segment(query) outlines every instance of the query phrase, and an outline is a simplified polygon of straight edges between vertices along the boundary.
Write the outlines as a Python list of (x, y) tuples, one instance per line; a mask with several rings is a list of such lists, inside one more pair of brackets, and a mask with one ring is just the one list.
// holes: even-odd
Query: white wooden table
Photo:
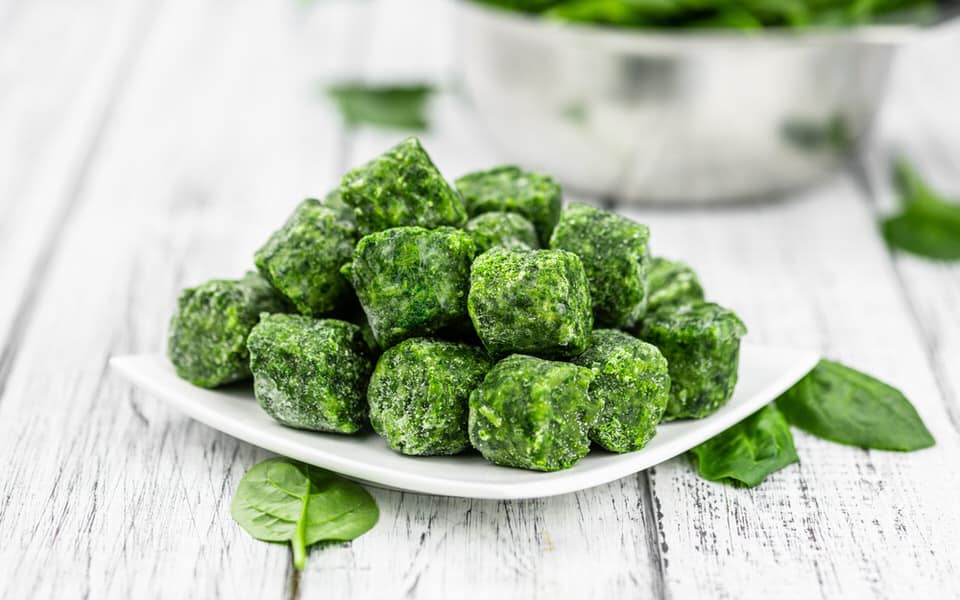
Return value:
[[(352, 543), (314, 549), (303, 574), (294, 573), (287, 548), (253, 541), (229, 517), (229, 500), (241, 474), (267, 453), (195, 423), (121, 381), (105, 367), (110, 355), (162, 349), (167, 321), (179, 288), (213, 276), (233, 276), (250, 267), (252, 252), (302, 197), (327, 191), (346, 168), (388, 147), (399, 134), (345, 131), (320, 93), (321, 82), (343, 76), (451, 78), (446, 6), (425, 0), (371, 3), (217, 0), (0, 0), (0, 597), (336, 598), (874, 597), (935, 599), (960, 596), (960, 268), (889, 253), (876, 232), (876, 216), (893, 205), (885, 168), (892, 154), (903, 151), (939, 186), (960, 195), (960, 29), (954, 28), (906, 50), (898, 60), (889, 100), (865, 157), (821, 185), (781, 203), (723, 209), (626, 211), (652, 226), (656, 252), (685, 259), (697, 266), (712, 297), (737, 309), (757, 342), (811, 347), (891, 381), (909, 395), (939, 442), (934, 449), (908, 455), (851, 449), (795, 432), (801, 461), (751, 491), (702, 481), (684, 457), (597, 489), (544, 500), (501, 502), (429, 497), (372, 489), (383, 514), (375, 530)], [(423, 141), (448, 176), (499, 161), (456, 98), (443, 96), (436, 103), (435, 128)]]

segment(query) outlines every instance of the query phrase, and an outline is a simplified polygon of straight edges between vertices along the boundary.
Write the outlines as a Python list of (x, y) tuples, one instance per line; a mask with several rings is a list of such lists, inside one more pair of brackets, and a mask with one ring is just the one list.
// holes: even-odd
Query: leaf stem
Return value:
[(306, 560), (306, 545), (305, 541), (306, 537), (307, 511), (311, 491), (311, 482), (307, 477), (306, 490), (302, 498), (302, 503), (301, 516), (297, 523), (295, 535), (291, 541), (294, 565), (297, 570), (303, 570)]

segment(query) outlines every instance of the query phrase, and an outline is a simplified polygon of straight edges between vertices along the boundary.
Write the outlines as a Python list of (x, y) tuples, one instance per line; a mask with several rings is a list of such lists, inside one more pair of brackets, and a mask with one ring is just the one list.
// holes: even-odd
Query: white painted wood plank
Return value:
[(0, 298), (0, 381), (10, 365), (11, 351), (31, 314), (26, 306), (43, 281), (49, 252), (69, 218), (71, 207), (82, 184), (91, 156), (95, 154), (102, 128), (113, 108), (113, 99), (130, 71), (141, 42), (157, 10), (154, 3), (139, 1), (96, 0), (84, 3), (22, 2), (10, 5), (0, 29), (0, 246), (4, 291)]
[[(194, 2), (169, 0), (146, 44), (144, 53), (104, 131), (102, 143), (50, 265), (49, 280), (36, 298), (35, 317), (21, 344), (0, 401), (0, 454), (8, 465), (0, 489), (0, 596), (39, 598), (88, 595), (94, 597), (283, 597), (289, 594), (289, 550), (252, 540), (229, 517), (229, 502), (240, 475), (265, 453), (194, 423), (154, 402), (105, 370), (109, 355), (161, 349), (178, 289), (207, 278), (238, 275), (251, 264), (253, 251), (304, 195), (321, 193), (335, 181), (339, 132), (325, 105), (317, 100), (315, 81), (343, 46), (335, 18), (294, 27), (304, 17), (294, 2)], [(332, 44), (326, 54), (316, 40), (307, 35), (323, 35)]]

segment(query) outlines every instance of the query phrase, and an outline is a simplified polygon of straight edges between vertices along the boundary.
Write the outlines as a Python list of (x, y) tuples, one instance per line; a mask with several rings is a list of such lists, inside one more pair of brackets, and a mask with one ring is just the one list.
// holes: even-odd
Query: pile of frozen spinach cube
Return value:
[(563, 208), (560, 187), (552, 178), (508, 165), (465, 175), (449, 185), (416, 138), (410, 138), (343, 176), (340, 187), (321, 200), (307, 198), (254, 255), (256, 270), (237, 280), (212, 280), (182, 292), (170, 326), (168, 354), (180, 378), (210, 388), (252, 377), (255, 396), (265, 412), (285, 426), (350, 435), (371, 426), (394, 450), (409, 455), (450, 455), (474, 448), (495, 464), (546, 471), (570, 468), (589, 452), (592, 444), (617, 453), (636, 451), (651, 441), (661, 420), (707, 417), (729, 400), (736, 382), (740, 340), (746, 328), (732, 311), (706, 301), (696, 274), (685, 264), (650, 256), (648, 226), (582, 203)]

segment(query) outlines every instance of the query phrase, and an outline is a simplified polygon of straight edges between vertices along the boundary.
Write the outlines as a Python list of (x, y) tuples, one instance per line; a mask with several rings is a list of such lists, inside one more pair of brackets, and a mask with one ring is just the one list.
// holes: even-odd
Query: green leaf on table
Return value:
[(337, 107), (344, 121), (351, 127), (363, 125), (384, 128), (416, 130), (424, 130), (428, 128), (427, 106), (434, 89), (431, 85), (425, 84), (395, 85), (372, 85), (360, 83), (343, 83), (327, 87), (327, 93)]
[(833, 361), (821, 360), (811, 372), (776, 400), (777, 406), (791, 424), (819, 437), (836, 442), (867, 448), (902, 451), (910, 451), (934, 446), (935, 441), (913, 406), (899, 390), (863, 373)]
[(691, 449), (701, 476), (712, 481), (739, 482), (749, 487), (757, 486), (770, 474), (799, 461), (787, 421), (776, 407), (768, 405), (741, 422), (707, 441)]
[(900, 159), (894, 165), (894, 183), (902, 201), (902, 212), (882, 221), (881, 228), (886, 241), (891, 247), (929, 258), (943, 260), (960, 260), (960, 204), (948, 201), (930, 187), (908, 163)]
[(306, 547), (321, 541), (350, 541), (371, 529), (378, 520), (378, 508), (370, 494), (358, 484), (346, 480), (331, 472), (285, 458), (273, 458), (255, 465), (242, 478), (232, 501), (231, 513), (236, 522), (256, 539), (271, 542), (289, 542), (292, 548), (295, 568), (303, 569), (306, 557)]

